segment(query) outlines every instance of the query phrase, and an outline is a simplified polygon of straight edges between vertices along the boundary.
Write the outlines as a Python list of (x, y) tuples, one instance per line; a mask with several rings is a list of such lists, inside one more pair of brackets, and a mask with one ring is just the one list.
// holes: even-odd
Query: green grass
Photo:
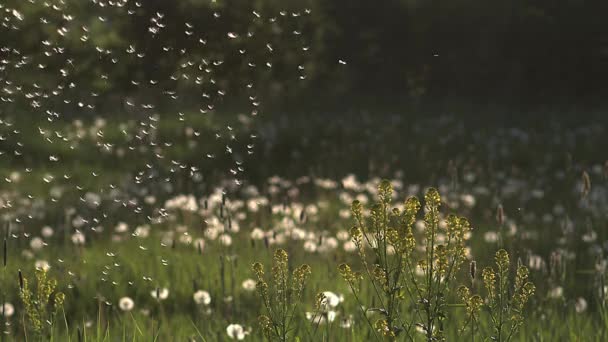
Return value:
[[(176, 215), (174, 220), (152, 225), (150, 237), (139, 238), (129, 235), (172, 194), (196, 194), (198, 199), (212, 194), (213, 170), (231, 166), (230, 158), (218, 152), (217, 160), (207, 161), (201, 156), (210, 151), (222, 152), (225, 145), (210, 134), (224, 125), (206, 120), (188, 124), (201, 127), (200, 149), (187, 148), (182, 123), (167, 119), (159, 127), (159, 142), (175, 142), (165, 153), (169, 157), (155, 166), (176, 184), (181, 176), (168, 173), (171, 158), (199, 166), (208, 177), (201, 184), (188, 181), (168, 192), (159, 191), (161, 182), (151, 182), (144, 187), (157, 197), (157, 204), (144, 207), (142, 215), (112, 200), (106, 192), (110, 183), (127, 189), (133, 176), (152, 155), (135, 153), (119, 160), (115, 155), (100, 155), (93, 141), (87, 138), (73, 151), (64, 144), (47, 144), (31, 129), (22, 151), (31, 159), (14, 157), (0, 166), (2, 179), (16, 169), (22, 172), (22, 181), (2, 184), (2, 195), (14, 199), (14, 206), (1, 209), (5, 218), (21, 217), (23, 224), (13, 224), (15, 237), (8, 238), (8, 264), (1, 272), (3, 299), (16, 307), (4, 340), (24, 340), (23, 308), (18, 299), (18, 269), (31, 279), (35, 260), (47, 260), (67, 300), (51, 330), (54, 341), (94, 341), (181, 341), (190, 338), (199, 341), (227, 341), (226, 327), (235, 322), (252, 329), (246, 340), (263, 340), (256, 317), (264, 311), (255, 291), (246, 291), (240, 286), (244, 280), (255, 277), (249, 268), (254, 260), (269, 265), (276, 245), (265, 246), (263, 239), (252, 242), (249, 234), (255, 226), (279, 232), (286, 223), (325, 239), (353, 226), (352, 219), (340, 217), (340, 211), (349, 207), (338, 197), (342, 194), (373, 196), (366, 191), (326, 189), (308, 183), (295, 185), (298, 176), (340, 179), (352, 171), (362, 180), (385, 176), (403, 181), (405, 185), (420, 184), (419, 195), (425, 186), (439, 186), (446, 200), (460, 202), (459, 195), (474, 193), (478, 202), (472, 207), (442, 208), (443, 213), (455, 212), (468, 217), (474, 229), (468, 244), (480, 269), (493, 263), (492, 257), (499, 245), (484, 240), (484, 232), (498, 229), (494, 216), (497, 204), (503, 203), (508, 217), (519, 229), (504, 242), (514, 261), (528, 262), (531, 254), (540, 256), (547, 267), (532, 271), (531, 278), (537, 286), (517, 341), (602, 341), (608, 328), (608, 319), (601, 315), (595, 262), (604, 257), (593, 250), (607, 239), (604, 194), (607, 180), (592, 172), (593, 208), (584, 207), (576, 190), (582, 171), (603, 164), (605, 157), (597, 147), (605, 140), (602, 130), (589, 130), (587, 125), (529, 130), (529, 141), (524, 141), (498, 126), (481, 131), (466, 128), (469, 122), (426, 120), (408, 121), (406, 116), (376, 118), (356, 115), (357, 124), (342, 118), (328, 122), (317, 116), (281, 124), (271, 120), (259, 123), (260, 130), (277, 130), (274, 138), (262, 135), (253, 156), (244, 156), (248, 185), (255, 185), (272, 206), (294, 209), (289, 215), (270, 214), (266, 205), (256, 212), (239, 208), (225, 211), (240, 227), (239, 233), (231, 233), (233, 245), (227, 247), (209, 239), (202, 253), (192, 246), (178, 242), (161, 245), (163, 234), (185, 224), (192, 238), (202, 237), (206, 220), (220, 216), (217, 202), (212, 213), (202, 215)], [(306, 253), (301, 240), (288, 240), (279, 247), (287, 249), (294, 266), (306, 261), (312, 268), (295, 329), (301, 340), (366, 341), (374, 338), (352, 295), (336, 269), (341, 262), (355, 262), (355, 254), (344, 252), (342, 242), (331, 252)], [(304, 311), (313, 311), (316, 293), (330, 291), (344, 295), (335, 323), (317, 328), (304, 318)], [(84, 231), (87, 239), (84, 246), (76, 246), (69, 240), (74, 230), (71, 220), (77, 215), (98, 220), (105, 232)], [(470, 338), (457, 333), (464, 311), (455, 298), (450, 298), (448, 334), (450, 341)], [(43, 225), (51, 225), (56, 232), (30, 260), (23, 254), (32, 236), (38, 236)], [(574, 255), (564, 260), (566, 273), (559, 282), (548, 270), (550, 254), (558, 249)], [(119, 124), (111, 121), (105, 129), (105, 142), (118, 145), (127, 143), (117, 129)], [(196, 306), (191, 295), (198, 289), (209, 291), (212, 301), (209, 307)], [(79, 200), (88, 191), (102, 193), (101, 207), (91, 208)], [(275, 194), (268, 179), (275, 173), (292, 182)], [(245, 191), (229, 191), (228, 204), (252, 199)], [(130, 312), (122, 312), (117, 303), (124, 295), (133, 299), (136, 307)], [(64, 187), (64, 194), (55, 204), (47, 199), (51, 186)], [(307, 214), (304, 222), (300, 222), (300, 205), (316, 205), (319, 214)], [(524, 184), (510, 196), (503, 188), (509, 178)], [(158, 302), (150, 294), (158, 288), (169, 288), (169, 298)], [(564, 298), (549, 299), (548, 290), (557, 284), (564, 288)], [(120, 220), (129, 223), (129, 232), (120, 234), (111, 232)], [(544, 221), (542, 215), (552, 212), (558, 203), (566, 213), (553, 215), (553, 221)], [(578, 297), (585, 298), (589, 307), (579, 314), (574, 307)], [(120, 194), (121, 202), (135, 197), (141, 202), (144, 196), (134, 191)], [(590, 228), (598, 235), (591, 244), (581, 238)], [(363, 283), (360, 297), (373, 298), (373, 290)], [(340, 320), (351, 316), (354, 322), (351, 328), (340, 328)], [(577, 227), (573, 232), (561, 233), (568, 219)], [(45, 201), (41, 206), (24, 198), (30, 194)], [(40, 180), (49, 172), (56, 180), (49, 185)], [(52, 128), (69, 133), (71, 122)], [(456, 166), (458, 173), (453, 177), (448, 166), (450, 159)], [(536, 198), (531, 195), (533, 189), (542, 189), (545, 196)], [(61, 162), (48, 163), (48, 155), (59, 155)], [(25, 132), (32, 122), (17, 122)], [(14, 146), (5, 141), (1, 149), (10, 151)], [(481, 321), (482, 331), (488, 332), (488, 321)], [(405, 199), (406, 189), (399, 190), (399, 201)], [(464, 270), (458, 278), (462, 284), (467, 282)], [(476, 179), (468, 182), (466, 173), (475, 173)], [(71, 180), (60, 180), (62, 174), (72, 174)], [(558, 137), (571, 136), (576, 145)], [(299, 189), (298, 195), (289, 197), (289, 190)], [(24, 167), (32, 167), (32, 173), (23, 174)], [(475, 191), (482, 185), (489, 194)], [(237, 132), (242, 139), (250, 132)], [(65, 216), (71, 206), (76, 212)], [(27, 340), (36, 340), (29, 332)], [(124, 236), (119, 242), (113, 236)], [(85, 189), (76, 190), (76, 183)]]

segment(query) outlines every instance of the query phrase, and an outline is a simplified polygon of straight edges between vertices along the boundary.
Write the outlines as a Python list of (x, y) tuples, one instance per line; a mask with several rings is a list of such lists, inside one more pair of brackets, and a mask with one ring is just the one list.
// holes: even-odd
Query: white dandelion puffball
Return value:
[(352, 241), (348, 241), (344, 243), (343, 248), (346, 252), (352, 252), (356, 251), (357, 248), (355, 243)]
[(577, 313), (581, 313), (587, 310), (588, 305), (586, 300), (582, 297), (578, 297), (574, 305), (575, 306), (575, 310)]
[(232, 238), (230, 235), (226, 234), (221, 234), (223, 235), (220, 235), (219, 239), (222, 245), (226, 246), (230, 246), (232, 243)]
[(242, 286), (243, 289), (250, 292), (251, 291), (255, 290), (257, 282), (255, 280), (251, 279), (247, 279), (243, 281)]
[(30, 248), (35, 251), (37, 251), (43, 248), (44, 246), (44, 241), (39, 237), (33, 237), (30, 241)]
[(249, 332), (244, 329), (240, 324), (230, 324), (226, 329), (226, 331), (228, 335), (231, 339), (242, 340), (245, 338), (245, 337)]
[(317, 250), (317, 244), (313, 241), (312, 241), (309, 240), (304, 243), (303, 247), (306, 252), (313, 253)]
[(489, 231), (484, 234), (484, 240), (489, 243), (494, 243), (498, 241), (499, 237), (498, 233), (494, 231)]
[(0, 308), (0, 315), (6, 317), (10, 317), (14, 314), (15, 310), (13, 305), (10, 303), (4, 303)]
[(35, 263), (35, 268), (37, 269), (41, 269), (45, 271), (47, 271), (50, 269), (50, 265), (47, 261), (43, 260), (37, 260)]
[(132, 310), (134, 308), (135, 304), (133, 300), (129, 297), (124, 297), (119, 300), (119, 308), (123, 311), (127, 312)]
[(46, 226), (41, 229), (41, 235), (46, 238), (50, 238), (54, 234), (54, 230), (49, 226)]
[(211, 302), (211, 297), (209, 293), (209, 292), (202, 290), (198, 290), (193, 294), (193, 298), (194, 302), (198, 305), (209, 305)]
[(337, 307), (343, 300), (343, 297), (336, 294), (330, 291), (324, 291), (323, 294), (325, 297), (322, 302), (323, 305), (326, 306), (333, 308)]
[(260, 240), (264, 238), (265, 234), (263, 230), (259, 228), (255, 227), (250, 234), (250, 237), (254, 240)]
[(151, 291), (151, 293), (152, 297), (158, 300), (163, 300), (167, 299), (169, 294), (169, 290), (166, 288), (158, 288), (160, 289), (155, 289)]
[(563, 289), (560, 285), (549, 290), (548, 295), (551, 298), (555, 298), (553, 299), (560, 298), (563, 296)]
[(84, 244), (86, 239), (84, 235), (80, 232), (77, 232), (71, 236), (71, 238), (72, 242), (76, 245), (82, 245)]
[(119, 222), (116, 226), (115, 228), (115, 232), (120, 233), (124, 233), (128, 231), (129, 229), (128, 225), (127, 224), (123, 222)]

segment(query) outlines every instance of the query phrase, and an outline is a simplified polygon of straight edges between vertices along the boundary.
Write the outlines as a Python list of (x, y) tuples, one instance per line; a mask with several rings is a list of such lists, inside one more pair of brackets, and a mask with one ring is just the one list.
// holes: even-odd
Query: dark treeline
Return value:
[[(175, 49), (190, 49), (198, 41), (183, 34), (185, 22), (191, 23), (210, 43), (205, 53), (224, 62), (221, 84), (238, 84), (244, 73), (263, 85), (264, 97), (283, 105), (353, 99), (374, 102), (431, 102), (440, 99), (466, 99), (476, 102), (495, 102), (520, 105), (560, 102), (585, 103), (602, 100), (608, 88), (608, 26), (605, 21), (608, 5), (605, 1), (561, 0), (547, 1), (515, 0), (377, 0), (373, 1), (283, 0), (230, 1), (190, 0), (142, 0), (140, 8), (132, 1), (124, 1), (125, 7), (136, 11), (136, 16), (124, 16), (108, 7), (106, 28), (92, 23), (98, 14), (91, 1), (67, 0), (76, 19), (68, 25), (88, 24), (93, 42), (108, 49), (123, 49), (131, 43), (147, 49), (146, 57), (136, 65), (121, 61), (112, 68), (111, 83), (101, 87), (108, 93), (127, 94), (134, 89), (129, 80), (169, 77), (183, 61), (178, 54), (163, 54), (161, 47), (169, 41)], [(229, 31), (246, 32), (250, 30), (267, 37), (248, 47), (248, 53), (263, 58), (266, 40), (285, 52), (305, 40), (310, 47), (306, 54), (276, 54), (271, 73), (258, 74), (224, 53), (226, 40), (221, 38)], [(40, 48), (42, 37), (54, 34), (35, 21), (28, 21), (27, 28), (18, 32), (2, 31), (0, 45), (19, 46), (25, 52), (33, 52)], [(67, 51), (78, 58), (81, 67), (71, 77), (83, 81), (91, 78), (100, 61), (98, 56), (84, 54), (78, 36), (64, 39)], [(10, 0), (4, 6), (18, 8), (30, 17), (54, 16), (41, 0), (33, 2)], [(154, 40), (148, 30), (150, 22), (157, 12), (163, 13), (166, 27)], [(306, 80), (299, 79), (290, 72), (302, 63), (306, 68)], [(294, 13), (303, 15), (306, 8), (311, 12), (295, 24), (286, 20)], [(299, 30), (300, 36), (278, 35), (283, 30)], [(252, 11), (262, 15), (263, 20), (252, 20)], [(213, 17), (214, 11), (222, 11), (222, 20)], [(276, 23), (268, 24), (267, 19), (277, 17)], [(43, 77), (35, 70), (32, 77)]]

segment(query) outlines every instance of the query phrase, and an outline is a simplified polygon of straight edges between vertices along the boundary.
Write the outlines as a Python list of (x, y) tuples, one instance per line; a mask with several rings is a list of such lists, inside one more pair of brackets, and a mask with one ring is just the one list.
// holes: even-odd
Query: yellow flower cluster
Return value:
[(268, 314), (259, 316), (258, 321), (267, 339), (285, 341), (288, 335), (291, 330), (289, 326), (296, 305), (302, 295), (306, 281), (311, 273), (311, 266), (304, 264), (294, 269), (291, 275), (289, 273), (289, 261), (287, 252), (282, 249), (277, 249), (274, 254), (271, 275), (272, 281), (270, 285), (265, 278), (264, 266), (259, 262), (252, 263), (252, 270), (258, 280), (256, 287)]
[(57, 282), (55, 279), (49, 279), (46, 270), (40, 268), (35, 271), (37, 285), (35, 293), (29, 287), (29, 283), (27, 278), (23, 277), (22, 282), (22, 287), (20, 293), (20, 297), (22, 301), (28, 318), (32, 328), (38, 334), (42, 333), (43, 327), (43, 321), (53, 323), (53, 318), (56, 313), (58, 308), (62, 306), (66, 296), (61, 292), (56, 292)]

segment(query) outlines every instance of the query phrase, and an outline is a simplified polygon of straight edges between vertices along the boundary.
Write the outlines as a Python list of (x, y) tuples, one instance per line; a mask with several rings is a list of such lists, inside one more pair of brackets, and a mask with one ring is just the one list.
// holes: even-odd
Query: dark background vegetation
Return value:
[[(227, 31), (245, 32), (250, 29), (253, 9), (268, 18), (282, 10), (301, 12), (308, 7), (312, 12), (301, 23), (302, 36), (289, 39), (279, 38), (270, 25), (257, 30), (282, 49), (305, 39), (311, 47), (306, 59), (307, 80), (286, 76), (286, 70), (291, 70), (304, 61), (302, 56), (284, 54), (275, 64), (272, 75), (259, 75), (258, 82), (264, 84), (264, 97), (275, 110), (307, 109), (335, 105), (342, 107), (393, 107), (405, 105), (426, 105), (441, 109), (454, 104), (504, 106), (517, 109), (556, 106), (563, 108), (595, 107), (603, 103), (607, 92), (608, 64), (608, 26), (605, 22), (608, 4), (604, 1), (564, 0), (545, 1), (517, 0), (385, 0), (363, 1), (293, 0), (220, 1), (183, 0), (177, 1), (145, 0), (135, 16), (114, 15), (103, 29), (93, 24), (91, 36), (95, 43), (110, 49), (130, 43), (148, 47), (147, 61), (137, 66), (121, 63), (112, 69), (114, 83), (102, 91), (123, 94), (143, 89), (130, 87), (129, 80), (139, 77), (165, 77), (173, 71), (178, 60), (162, 52), (146, 31), (150, 19), (157, 12), (164, 12), (167, 29), (160, 34), (161, 41), (170, 41), (177, 47), (188, 48), (197, 41), (183, 36), (183, 22), (190, 22), (212, 42), (223, 42)], [(0, 45), (20, 46), (25, 53), (39, 50), (42, 26), (31, 20), (29, 28), (0, 35)], [(86, 54), (76, 36), (65, 43), (68, 51), (79, 58), (81, 71), (73, 77), (83, 81), (92, 77), (98, 56)], [(72, 25), (92, 23), (99, 13), (89, 1), (68, 0), (76, 18)], [(219, 58), (225, 57), (225, 82), (237, 82), (245, 67), (222, 53), (225, 47), (209, 46)], [(10, 0), (5, 5), (26, 8), (30, 16), (36, 14), (36, 5), (19, 6), (20, 1)], [(213, 11), (221, 8), (223, 20), (214, 20)], [(253, 54), (263, 50), (263, 45), (249, 50)], [(39, 1), (39, 13), (49, 14)], [(340, 67), (339, 59), (347, 61), (347, 65)], [(134, 1), (125, 6), (135, 9)]]

